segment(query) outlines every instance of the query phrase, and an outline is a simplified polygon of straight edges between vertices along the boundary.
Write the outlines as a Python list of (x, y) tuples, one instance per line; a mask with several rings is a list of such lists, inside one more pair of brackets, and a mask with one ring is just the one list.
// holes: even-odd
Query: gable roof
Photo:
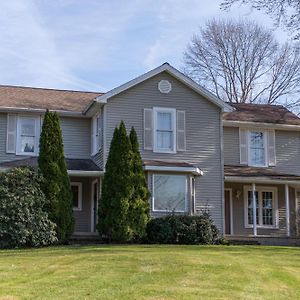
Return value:
[(233, 111), (228, 113), (224, 113), (223, 118), (226, 124), (226, 121), (241, 122), (267, 123), (286, 125), (300, 125), (300, 118), (283, 106), (281, 105), (257, 104), (248, 104), (236, 103), (230, 105), (236, 109)]
[[(116, 95), (117, 95), (126, 90), (133, 87), (138, 84), (159, 74), (159, 73), (166, 72), (181, 82), (189, 87), (196, 92), (224, 110), (225, 111), (231, 111), (234, 109), (230, 105), (226, 103), (210, 92), (179, 71), (168, 63), (164, 63), (164, 64), (136, 78), (118, 87), (113, 89), (106, 93), (98, 97), (97, 97), (96, 101), (100, 103), (106, 103), (108, 99)], [(88, 107), (86, 111), (90, 108)]]
[(37, 109), (46, 109), (58, 111), (77, 112), (82, 112), (86, 108), (89, 103), (102, 94), (102, 93), (78, 91), (64, 90), (51, 89), (41, 88), (25, 87), (15, 86), (0, 86), (0, 107), (4, 108)]

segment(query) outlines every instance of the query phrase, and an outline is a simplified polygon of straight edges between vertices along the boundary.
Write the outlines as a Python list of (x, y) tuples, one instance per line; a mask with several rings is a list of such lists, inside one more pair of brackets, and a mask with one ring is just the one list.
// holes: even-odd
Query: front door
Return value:
[(232, 207), (231, 209), (232, 202), (231, 193), (231, 189), (225, 189), (225, 198), (224, 196), (225, 202), (225, 234), (229, 235), (232, 234), (232, 223)]

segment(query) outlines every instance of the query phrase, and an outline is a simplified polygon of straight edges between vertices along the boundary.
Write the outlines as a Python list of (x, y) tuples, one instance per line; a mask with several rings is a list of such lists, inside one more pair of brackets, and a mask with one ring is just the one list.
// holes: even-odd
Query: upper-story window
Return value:
[(19, 155), (37, 155), (38, 153), (39, 142), (40, 132), (40, 117), (18, 116), (17, 121), (16, 150), (16, 154)]
[(250, 165), (257, 166), (264, 166), (267, 164), (266, 161), (266, 135), (264, 131), (249, 131), (249, 155)]
[(176, 110), (169, 108), (154, 108), (154, 151), (159, 152), (173, 153), (176, 152)]
[(245, 164), (251, 166), (263, 167), (268, 166), (275, 166), (276, 162), (275, 149), (275, 130), (266, 130), (246, 129), (240, 128), (240, 163)]

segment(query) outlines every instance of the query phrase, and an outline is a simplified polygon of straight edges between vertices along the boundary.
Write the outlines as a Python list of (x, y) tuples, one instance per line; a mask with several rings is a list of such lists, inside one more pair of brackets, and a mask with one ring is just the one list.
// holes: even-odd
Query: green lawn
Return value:
[(17, 250), (0, 250), (0, 299), (154, 299), (300, 299), (300, 248), (284, 247), (230, 246), (80, 246), (82, 247), (70, 246), (66, 247), (54, 247), (39, 249)]

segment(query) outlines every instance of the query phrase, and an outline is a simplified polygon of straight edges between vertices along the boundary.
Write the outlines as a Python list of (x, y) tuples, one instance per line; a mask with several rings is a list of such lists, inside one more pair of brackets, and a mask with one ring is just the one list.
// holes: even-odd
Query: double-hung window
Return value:
[[(255, 191), (256, 205), (256, 220), (257, 226), (262, 227), (276, 227), (278, 222), (277, 219), (277, 192), (276, 188), (264, 187), (257, 187), (257, 190)], [(245, 187), (245, 193), (246, 197), (245, 202), (245, 223), (246, 227), (253, 227), (253, 195), (252, 191), (250, 187)]]
[(38, 153), (40, 129), (40, 118), (38, 117), (30, 117), (20, 116), (18, 117), (17, 128), (17, 154), (20, 155), (37, 155)]
[(250, 165), (255, 166), (265, 166), (266, 164), (266, 135), (264, 131), (249, 131), (249, 159)]
[(176, 153), (176, 110), (169, 108), (154, 108), (154, 152), (172, 153)]

